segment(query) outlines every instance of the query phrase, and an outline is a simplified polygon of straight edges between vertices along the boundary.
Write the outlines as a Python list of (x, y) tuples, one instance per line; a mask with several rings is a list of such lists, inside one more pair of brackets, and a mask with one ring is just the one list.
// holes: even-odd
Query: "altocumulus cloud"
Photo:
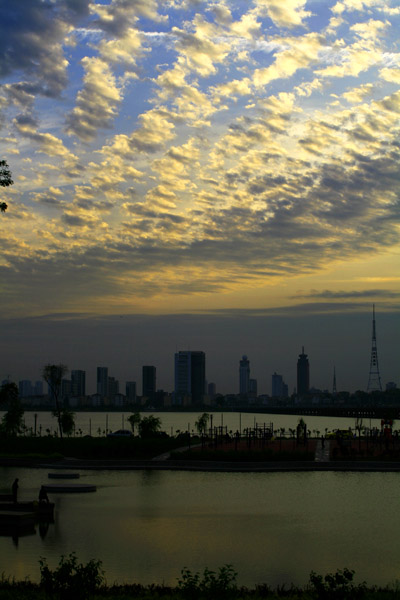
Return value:
[[(253, 0), (249, 2), (217, 1), (212, 2), (123, 0), (85, 1), (15, 0), (4, 8), (0, 40), (0, 87), (1, 134), (10, 153), (16, 186), (4, 192), (11, 209), (1, 218), (8, 231), (1, 241), (3, 280), (10, 309), (15, 311), (15, 300), (30, 289), (31, 312), (52, 304), (60, 310), (78, 309), (80, 304), (126, 306), (179, 296), (196, 298), (199, 294), (235, 293), (245, 285), (249, 289), (318, 273), (340, 264), (396, 252), (398, 245), (399, 199), (400, 57), (396, 32), (398, 13), (394, 2), (325, 2)], [(391, 290), (383, 288), (379, 295), (391, 301)], [(359, 289), (360, 298), (370, 291)]]

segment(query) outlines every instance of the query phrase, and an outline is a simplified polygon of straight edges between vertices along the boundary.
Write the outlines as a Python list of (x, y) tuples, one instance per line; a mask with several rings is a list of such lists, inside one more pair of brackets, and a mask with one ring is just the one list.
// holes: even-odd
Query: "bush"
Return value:
[(323, 577), (312, 571), (310, 575), (310, 582), (312, 590), (314, 591), (318, 600), (339, 600), (363, 598), (367, 590), (365, 582), (358, 585), (353, 584), (354, 571), (346, 568), (343, 571), (339, 570), (333, 574), (329, 573)]
[(193, 574), (189, 569), (185, 568), (181, 571), (181, 577), (178, 581), (178, 590), (182, 593), (183, 597), (191, 600), (196, 599), (216, 599), (233, 598), (237, 595), (238, 589), (236, 583), (237, 574), (231, 565), (226, 565), (219, 568), (218, 573), (205, 568), (202, 578), (198, 572)]
[(52, 572), (48, 566), (46, 559), (42, 557), (39, 559), (41, 579), (40, 584), (43, 590), (51, 597), (55, 596), (63, 600), (73, 598), (74, 600), (85, 599), (98, 590), (104, 582), (104, 573), (101, 567), (102, 562), (97, 560), (92, 559), (85, 565), (78, 563), (75, 553), (71, 553), (68, 557), (62, 556), (59, 562), (59, 566)]

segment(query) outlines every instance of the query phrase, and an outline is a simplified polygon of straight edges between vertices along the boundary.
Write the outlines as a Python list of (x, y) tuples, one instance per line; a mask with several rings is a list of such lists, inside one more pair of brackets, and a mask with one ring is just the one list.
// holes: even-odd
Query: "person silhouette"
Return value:
[(20, 479), (16, 478), (13, 483), (11, 489), (14, 503), (17, 503), (17, 499), (18, 493), (19, 483), (18, 485), (19, 480)]

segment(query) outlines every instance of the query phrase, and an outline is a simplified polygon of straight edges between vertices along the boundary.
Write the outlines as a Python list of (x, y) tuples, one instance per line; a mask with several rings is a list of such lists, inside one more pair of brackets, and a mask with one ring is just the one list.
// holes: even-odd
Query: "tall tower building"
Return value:
[(367, 392), (375, 391), (377, 390), (382, 391), (381, 381), (379, 371), (376, 337), (375, 310), (375, 305), (373, 305), (372, 337), (372, 342), (370, 364), (369, 377), (368, 381)]
[(131, 404), (135, 404), (136, 402), (136, 382), (134, 381), (127, 381), (126, 384), (126, 394), (127, 402)]
[(310, 386), (309, 381), (309, 365), (308, 356), (304, 352), (304, 345), (302, 348), (302, 353), (299, 355), (297, 363), (297, 394), (300, 395), (307, 394)]
[(108, 367), (97, 367), (97, 394), (98, 394), (103, 397), (108, 397)]
[(250, 373), (250, 363), (247, 356), (243, 355), (240, 361), (239, 366), (239, 393), (242, 395), (248, 395), (249, 391)]
[(77, 397), (82, 397), (86, 395), (85, 381), (86, 379), (86, 372), (82, 370), (71, 370), (71, 390), (72, 396)]
[(142, 367), (142, 396), (150, 399), (154, 398), (156, 391), (156, 367), (147, 365)]
[(185, 397), (190, 398), (192, 404), (203, 404), (206, 383), (205, 372), (205, 353), (201, 351), (179, 351), (175, 356), (175, 399), (179, 404)]

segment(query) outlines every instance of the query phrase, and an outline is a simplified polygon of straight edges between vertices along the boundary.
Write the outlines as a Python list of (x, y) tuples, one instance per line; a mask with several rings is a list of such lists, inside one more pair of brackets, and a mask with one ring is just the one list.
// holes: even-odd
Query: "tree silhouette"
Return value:
[(153, 437), (157, 435), (161, 428), (161, 419), (152, 415), (148, 415), (150, 416), (142, 418), (139, 424), (139, 430), (141, 438), (146, 438)]
[[(7, 187), (13, 184), (12, 175), (7, 163), (5, 160), (0, 160), (0, 187)], [(0, 202), (0, 211), (5, 212), (7, 208), (7, 204), (4, 202)]]
[(9, 408), (2, 418), (0, 429), (4, 431), (8, 435), (17, 435), (23, 428), (23, 419), (24, 411), (20, 402), (18, 389), (16, 383), (8, 382), (3, 384), (0, 390), (0, 403), (6, 404)]
[(141, 416), (139, 412), (135, 412), (127, 418), (127, 420), (130, 424), (132, 431), (133, 435), (135, 432), (135, 427), (136, 425), (139, 427), (141, 420)]
[(61, 385), (63, 377), (67, 373), (68, 369), (66, 365), (60, 364), (56, 365), (48, 364), (43, 367), (42, 376), (48, 385), (50, 394), (55, 403), (55, 409), (54, 413), (57, 418), (60, 436), (62, 438), (63, 431), (62, 420), (62, 408), (60, 402)]

